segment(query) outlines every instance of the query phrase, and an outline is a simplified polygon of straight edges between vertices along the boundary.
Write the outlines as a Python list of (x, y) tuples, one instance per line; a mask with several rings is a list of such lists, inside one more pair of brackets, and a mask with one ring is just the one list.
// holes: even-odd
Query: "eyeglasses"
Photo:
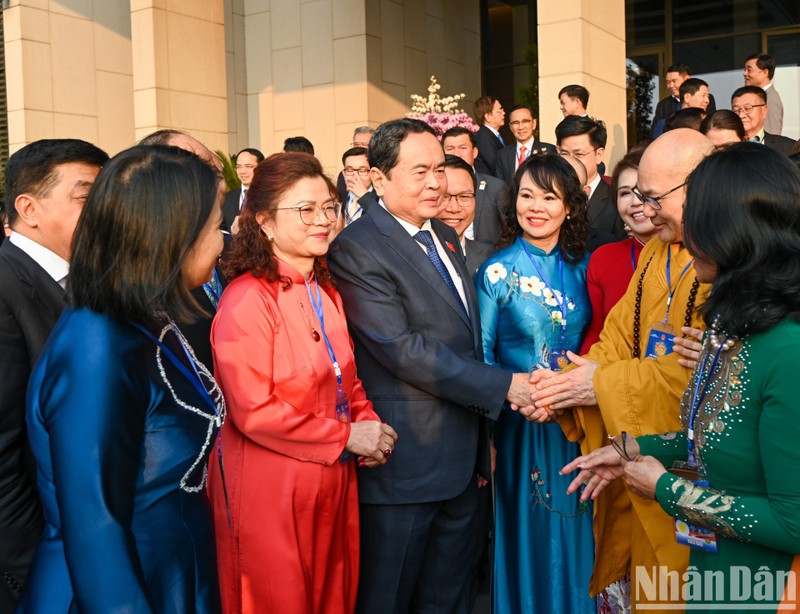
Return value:
[(345, 167), (343, 170), (343, 174), (347, 176), (352, 176), (357, 173), (359, 176), (364, 177), (369, 174), (370, 169), (366, 167), (355, 168), (349, 167)]
[(746, 114), (750, 114), (754, 108), (767, 106), (763, 103), (761, 104), (747, 104), (740, 106), (736, 106), (732, 107), (732, 111), (737, 115)]
[(688, 183), (686, 181), (681, 184), (673, 188), (659, 196), (654, 197), (642, 195), (637, 186), (635, 186), (630, 190), (642, 204), (647, 204), (656, 210), (661, 210), (662, 205), (658, 202), (684, 186)]
[(294, 210), (298, 211), (302, 222), (306, 225), (310, 225), (314, 224), (318, 217), (320, 209), (328, 221), (333, 222), (337, 221), (342, 207), (341, 203), (333, 201), (329, 201), (320, 206), (315, 204), (307, 204), (291, 207), (276, 208), (275, 210)]
[(453, 198), (460, 207), (468, 207), (473, 205), (475, 201), (475, 193), (450, 194), (446, 193), (442, 197), (442, 206), (447, 206)]
[(621, 444), (617, 441), (615, 437), (611, 435), (607, 435), (612, 446), (623, 459), (627, 461), (632, 462), (636, 460), (628, 454), (626, 446), (628, 436), (626, 431), (622, 431), (620, 436), (621, 438)]
[(571, 152), (564, 150), (558, 150), (558, 152), (561, 156), (568, 157), (572, 157), (576, 159), (581, 161), (592, 153), (596, 152), (597, 150), (596, 148), (586, 152)]
[(254, 169), (258, 165), (250, 164), (237, 164), (235, 168), (236, 168), (236, 170), (248, 169), (250, 170)]
[(532, 123), (533, 119), (524, 119), (520, 120), (516, 120), (509, 122), (509, 126), (513, 128), (516, 128), (520, 126), (526, 126)]

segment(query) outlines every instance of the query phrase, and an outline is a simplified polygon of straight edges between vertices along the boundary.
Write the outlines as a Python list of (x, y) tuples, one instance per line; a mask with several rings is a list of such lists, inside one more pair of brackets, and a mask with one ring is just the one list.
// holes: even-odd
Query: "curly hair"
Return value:
[(540, 188), (559, 196), (570, 211), (560, 229), (558, 242), (562, 255), (567, 262), (576, 263), (582, 259), (588, 249), (586, 244), (589, 226), (588, 217), (587, 198), (575, 171), (560, 155), (554, 154), (531, 155), (518, 169), (506, 197), (503, 209), (503, 230), (497, 244), (498, 250), (511, 245), (523, 233), (519, 222), (516, 205), (522, 177), (526, 175)]
[[(272, 154), (256, 167), (252, 183), (246, 194), (246, 199), (239, 218), (239, 232), (234, 236), (231, 249), (223, 265), (223, 271), (228, 281), (248, 272), (257, 277), (262, 277), (271, 282), (280, 281), (286, 290), (291, 286), (291, 280), (279, 274), (279, 268), (271, 244), (256, 220), (256, 214), (266, 213), (269, 219), (273, 219), (278, 202), (300, 179), (320, 177), (324, 180), (332, 197), (336, 199), (336, 187), (325, 174), (318, 159), (310, 154), (297, 152)], [(314, 264), (315, 276), (322, 287), (330, 287), (332, 283), (324, 257), (317, 257)]]

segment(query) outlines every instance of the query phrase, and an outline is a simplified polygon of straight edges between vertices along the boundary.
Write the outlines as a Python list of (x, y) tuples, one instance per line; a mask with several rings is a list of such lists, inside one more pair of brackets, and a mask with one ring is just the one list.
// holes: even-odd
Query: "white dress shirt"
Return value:
[(69, 271), (69, 263), (55, 253), (29, 238), (16, 232), (12, 232), (8, 239), (13, 244), (29, 256), (40, 266), (44, 269), (46, 273), (56, 281), (62, 288), (66, 288), (66, 282)]

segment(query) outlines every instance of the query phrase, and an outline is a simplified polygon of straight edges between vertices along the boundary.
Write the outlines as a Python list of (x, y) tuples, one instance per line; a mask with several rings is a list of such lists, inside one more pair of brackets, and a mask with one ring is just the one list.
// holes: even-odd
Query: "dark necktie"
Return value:
[(441, 259), (437, 250), (432, 236), (430, 232), (426, 230), (420, 230), (414, 237), (417, 241), (425, 247), (427, 252), (428, 257), (448, 287), (455, 297), (459, 305), (466, 310), (463, 302), (449, 273), (445, 265)]

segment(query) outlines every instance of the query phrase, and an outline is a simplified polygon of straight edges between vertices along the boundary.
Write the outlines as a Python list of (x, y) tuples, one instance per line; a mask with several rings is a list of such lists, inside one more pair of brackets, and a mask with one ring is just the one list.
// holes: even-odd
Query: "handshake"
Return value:
[(566, 371), (555, 371), (548, 369), (535, 370), (530, 373), (513, 373), (511, 385), (506, 398), (511, 405), (512, 409), (519, 412), (529, 421), (541, 423), (551, 421), (563, 413), (565, 409), (577, 406), (595, 405), (597, 402), (594, 390), (593, 376), (598, 364), (568, 351), (567, 355), (573, 367)]

